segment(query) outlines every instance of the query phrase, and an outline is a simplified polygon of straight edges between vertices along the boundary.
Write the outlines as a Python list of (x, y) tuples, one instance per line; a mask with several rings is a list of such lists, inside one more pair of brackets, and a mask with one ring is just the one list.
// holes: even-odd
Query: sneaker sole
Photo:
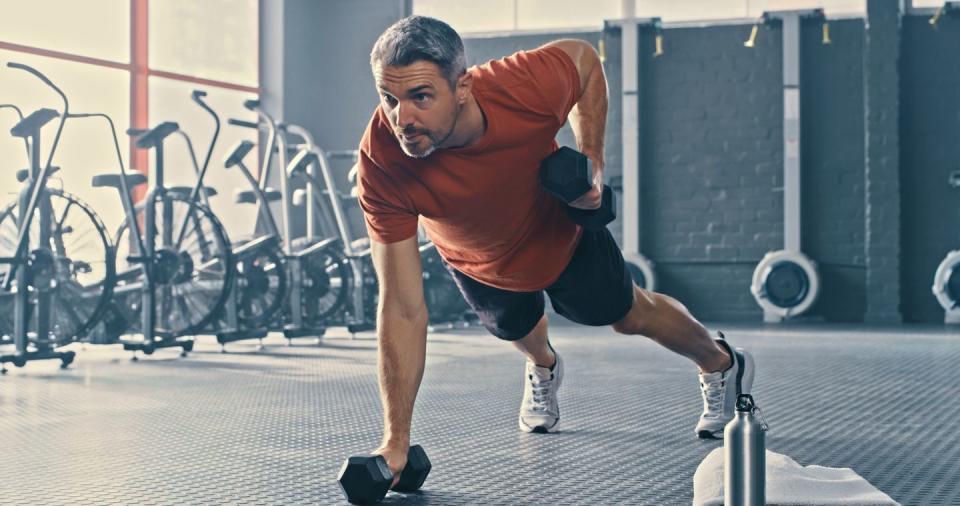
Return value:
[(522, 419), (518, 417), (518, 423), (519, 427), (522, 432), (531, 433), (541, 434), (554, 433), (559, 431), (559, 418), (549, 427), (543, 426), (539, 426), (531, 427), (525, 424)]

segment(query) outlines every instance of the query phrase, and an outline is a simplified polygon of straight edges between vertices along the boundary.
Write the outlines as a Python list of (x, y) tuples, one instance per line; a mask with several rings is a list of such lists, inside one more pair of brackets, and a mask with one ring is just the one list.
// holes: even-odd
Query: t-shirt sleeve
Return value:
[(528, 70), (532, 76), (543, 99), (548, 112), (555, 116), (559, 124), (565, 123), (567, 117), (581, 95), (579, 72), (569, 55), (557, 46), (539, 48), (524, 53)]
[(359, 204), (363, 211), (366, 229), (371, 240), (386, 244), (397, 242), (414, 236), (417, 232), (418, 216), (412, 205), (396, 182), (361, 150), (358, 162), (357, 188)]

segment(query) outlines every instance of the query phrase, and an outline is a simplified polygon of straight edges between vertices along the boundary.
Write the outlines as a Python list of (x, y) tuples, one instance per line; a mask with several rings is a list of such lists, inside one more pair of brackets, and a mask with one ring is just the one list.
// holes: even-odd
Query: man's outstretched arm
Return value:
[(384, 415), (384, 432), (381, 446), (374, 452), (384, 456), (397, 479), (406, 462), (414, 404), (424, 370), (428, 316), (423, 294), (422, 269), (418, 247), (417, 236), (386, 245), (372, 240), (372, 256), (379, 283), (379, 300), (377, 318), (379, 384)]

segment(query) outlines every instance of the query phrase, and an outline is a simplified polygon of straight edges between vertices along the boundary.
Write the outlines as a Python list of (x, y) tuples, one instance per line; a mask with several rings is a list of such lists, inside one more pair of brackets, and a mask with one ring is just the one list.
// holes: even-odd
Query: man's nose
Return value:
[(399, 103), (395, 109), (397, 125), (400, 129), (405, 129), (413, 125), (415, 121), (414, 116), (414, 112), (411, 106), (408, 104)]

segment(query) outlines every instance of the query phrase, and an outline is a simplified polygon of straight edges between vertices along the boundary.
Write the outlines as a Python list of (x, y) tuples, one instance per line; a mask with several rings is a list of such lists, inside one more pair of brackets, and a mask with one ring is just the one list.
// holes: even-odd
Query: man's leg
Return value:
[(524, 375), (523, 399), (518, 420), (520, 429), (526, 432), (551, 432), (558, 429), (559, 409), (557, 399), (557, 390), (561, 384), (563, 372), (563, 361), (553, 350), (549, 343), (547, 332), (547, 319), (544, 313), (544, 297), (542, 292), (512, 292), (488, 286), (472, 279), (447, 265), (449, 270), (465, 299), (491, 334), (501, 339), (511, 341), (527, 358)]
[(557, 431), (560, 414), (557, 393), (562, 381), (563, 373), (562, 359), (556, 354), (549, 342), (547, 331), (547, 318), (544, 314), (533, 329), (521, 339), (512, 341), (515, 347), (527, 357), (524, 378), (524, 387), (518, 422), (519, 427), (523, 432), (546, 433)]
[(615, 331), (625, 334), (637, 334), (646, 336), (661, 345), (692, 360), (705, 373), (723, 371), (731, 366), (731, 356), (690, 313), (685, 306), (675, 299), (666, 295), (645, 290), (634, 285), (634, 302), (626, 316), (612, 325)]
[(548, 324), (546, 314), (538, 322), (533, 330), (523, 338), (512, 342), (514, 346), (526, 356), (529, 361), (538, 366), (542, 367), (551, 368), (555, 363), (555, 354), (549, 343), (547, 332)]
[(689, 312), (681, 303), (668, 296), (640, 289), (634, 285), (634, 301), (626, 316), (614, 324), (613, 328), (620, 333), (644, 335), (665, 347), (694, 361), (700, 368), (699, 380), (704, 408), (695, 429), (697, 437), (722, 439), (724, 426), (734, 415), (734, 407), (738, 394), (751, 392), (755, 368), (751, 354), (740, 348), (733, 349), (720, 334), (720, 339), (713, 339), (708, 332)]

